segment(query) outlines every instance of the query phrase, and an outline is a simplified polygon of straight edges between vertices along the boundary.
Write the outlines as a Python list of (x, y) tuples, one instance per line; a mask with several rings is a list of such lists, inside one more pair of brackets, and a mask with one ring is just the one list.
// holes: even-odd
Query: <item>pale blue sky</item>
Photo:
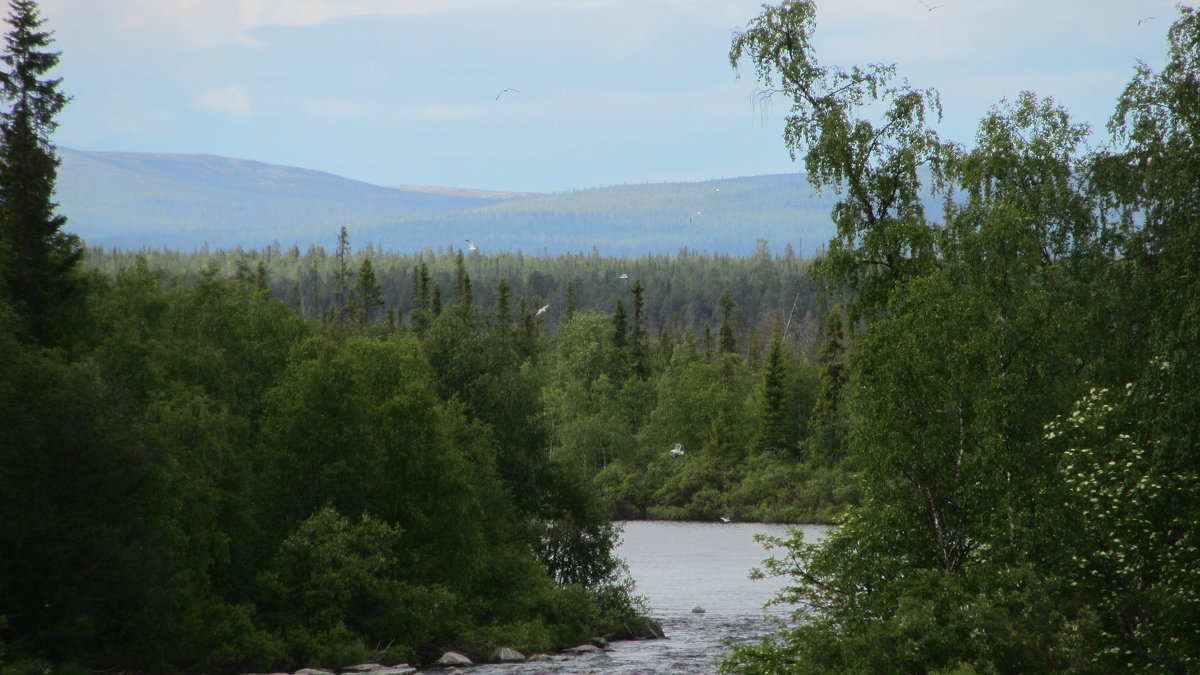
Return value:
[[(381, 185), (436, 185), (522, 191), (562, 191), (627, 183), (701, 180), (797, 171), (781, 139), (785, 102), (756, 105), (752, 72), (738, 79), (726, 60), (731, 34), (760, 12), (757, 0), (41, 0), (42, 11), (63, 55), (57, 74), (74, 100), (59, 118), (58, 144), (85, 150), (208, 153), (321, 170)], [(1055, 97), (1079, 119), (1101, 129), (1138, 58), (1156, 68), (1161, 65), (1167, 27), (1177, 14), (1172, 0), (827, 0), (819, 3), (816, 44), (825, 63), (893, 62), (914, 85), (938, 88), (945, 108), (942, 136), (969, 143), (979, 117), (995, 102), (1027, 89)]]

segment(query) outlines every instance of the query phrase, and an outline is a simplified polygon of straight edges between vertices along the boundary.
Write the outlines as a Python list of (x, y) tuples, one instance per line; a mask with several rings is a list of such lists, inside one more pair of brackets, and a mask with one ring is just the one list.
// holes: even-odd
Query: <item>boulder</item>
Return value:
[(377, 669), (369, 671), (365, 671), (364, 675), (412, 675), (417, 672), (417, 669), (406, 664), (400, 664), (393, 666), (382, 666)]
[(335, 675), (332, 670), (320, 669), (304, 668), (295, 672), (294, 675)]
[(706, 613), (706, 611), (703, 607), (699, 606), (695, 606), (691, 611), (696, 614), (702, 614)]
[(604, 637), (599, 636), (595, 636), (592, 640), (592, 644), (602, 649), (606, 649), (609, 645), (609, 641)]
[(592, 644), (585, 644), (574, 647), (565, 649), (564, 652), (568, 653), (579, 654), (599, 652), (601, 649)]
[(342, 673), (361, 673), (373, 671), (377, 671), (385, 667), (380, 664), (376, 663), (365, 663), (346, 667), (342, 669)]
[(527, 662), (551, 662), (555, 660), (551, 655), (543, 653), (539, 653), (531, 656), (527, 659)]
[(445, 667), (470, 666), (474, 663), (467, 657), (460, 653), (452, 651), (447, 651), (435, 663), (435, 665)]
[(499, 647), (492, 652), (489, 660), (492, 662), (505, 663), (522, 662), (526, 661), (525, 656), (516, 650), (506, 647)]

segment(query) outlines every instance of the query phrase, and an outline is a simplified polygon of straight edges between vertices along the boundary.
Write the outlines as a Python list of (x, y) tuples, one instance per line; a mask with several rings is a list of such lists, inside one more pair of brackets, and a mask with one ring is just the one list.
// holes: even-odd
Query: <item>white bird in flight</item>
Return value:
[(928, 5), (924, 0), (917, 0), (930, 12), (936, 9), (945, 6), (941, 5), (932, 6)]
[(551, 304), (546, 304), (548, 305), (543, 306), (537, 310), (535, 316), (539, 316), (546, 312)]
[(1149, 16), (1139, 20), (1138, 23), (1139, 26), (1151, 20), (1155, 20), (1157, 17), (1153, 16)]
[(681, 443), (676, 443), (673, 448), (669, 451), (669, 455), (673, 458), (677, 458), (684, 455), (685, 452)]
[(516, 89), (512, 88), (504, 88), (496, 95), (496, 100), (499, 100), (504, 93), (509, 92), (520, 93), (520, 91)]
[(626, 280), (630, 277), (627, 273), (622, 273), (619, 277), (619, 279)]
[(701, 214), (702, 212), (698, 210), (692, 212), (689, 216), (689, 222), (694, 222), (694, 220), (696, 216)]
[(478, 251), (478, 248), (475, 243), (469, 239), (464, 240), (468, 243), (468, 250), (474, 252), (474, 251)]

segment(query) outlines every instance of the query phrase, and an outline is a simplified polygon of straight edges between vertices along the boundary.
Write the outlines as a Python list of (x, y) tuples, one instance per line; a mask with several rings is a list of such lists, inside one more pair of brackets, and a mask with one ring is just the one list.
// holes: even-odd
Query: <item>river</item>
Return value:
[[(770, 578), (756, 581), (748, 579), (749, 571), (770, 554), (752, 538), (758, 533), (786, 536), (789, 526), (742, 523), (691, 523), (632, 521), (625, 523), (619, 555), (625, 559), (636, 582), (637, 592), (648, 600), (650, 615), (661, 622), (668, 639), (662, 640), (614, 642), (603, 652), (571, 657), (558, 657), (552, 662), (481, 666), (469, 669), (470, 675), (531, 675), (539, 672), (565, 675), (671, 673), (677, 675), (717, 673), (717, 661), (729, 653), (725, 641), (750, 642), (771, 628), (767, 615), (785, 616), (787, 608), (762, 607), (787, 580)], [(806, 541), (815, 542), (824, 537), (827, 527), (801, 525)], [(704, 614), (691, 611), (697, 606), (705, 610)]]

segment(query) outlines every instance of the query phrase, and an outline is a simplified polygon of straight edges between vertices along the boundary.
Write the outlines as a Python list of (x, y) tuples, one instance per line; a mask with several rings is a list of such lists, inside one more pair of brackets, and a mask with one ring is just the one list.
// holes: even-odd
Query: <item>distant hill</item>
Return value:
[(466, 245), (464, 239), (472, 239), (483, 249), (559, 254), (597, 250), (604, 255), (675, 254), (682, 249), (738, 255), (750, 253), (761, 238), (778, 251), (789, 243), (798, 254), (810, 254), (832, 236), (831, 196), (813, 197), (803, 175), (775, 175), (702, 182), (626, 185), (553, 194), (513, 193), (429, 186), (377, 186), (321, 172), (209, 155), (178, 155), (80, 151), (60, 148), (57, 201), (68, 222), (67, 229), (80, 235), (88, 245), (129, 249), (166, 247), (190, 252), (206, 245), (215, 248), (259, 248), (277, 241), (284, 246), (332, 245), (340, 226), (346, 226), (356, 249), (370, 243), (401, 253)]
[(81, 235), (88, 244), (129, 248), (166, 246), (190, 251), (207, 243), (215, 247), (261, 247), (275, 241), (303, 244), (334, 239), (340, 226), (356, 229), (370, 225), (463, 210), (496, 203), (501, 199), (395, 190), (316, 171), (207, 155), (183, 155), (77, 151), (59, 148), (63, 162), (58, 172), (57, 193), (61, 213), (68, 217), (67, 229)]

